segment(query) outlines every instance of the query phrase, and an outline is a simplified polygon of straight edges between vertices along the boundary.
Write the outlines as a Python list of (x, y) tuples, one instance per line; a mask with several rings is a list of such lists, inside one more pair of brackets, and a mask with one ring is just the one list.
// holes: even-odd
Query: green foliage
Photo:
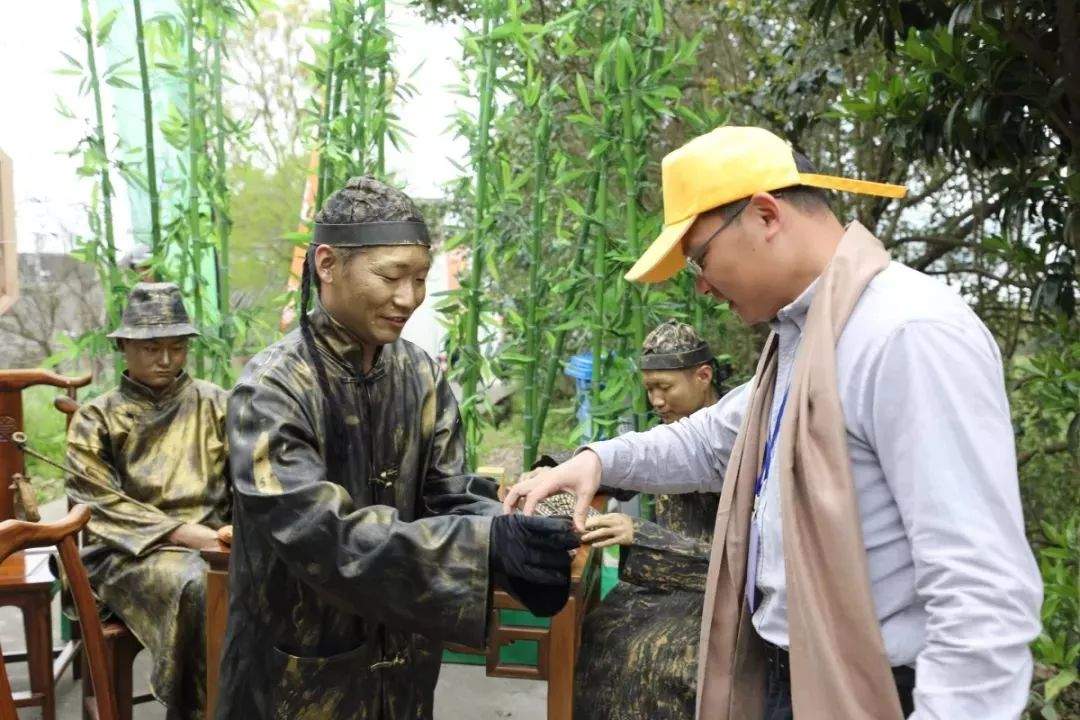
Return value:
[(1038, 551), (1039, 563), (1044, 585), (1044, 602), (1042, 610), (1043, 631), (1032, 647), (1037, 663), (1036, 674), (1037, 686), (1033, 696), (1031, 716), (1052, 720), (1076, 717), (1080, 712), (1080, 683), (1077, 678), (1080, 667), (1080, 514), (1073, 505), (1071, 518), (1057, 526), (1044, 522), (1041, 529), (1046, 542)]
[(297, 230), (301, 193), (308, 172), (305, 159), (296, 158), (272, 171), (245, 162), (234, 162), (228, 170), (229, 185), (233, 192), (230, 201), (232, 212), (232, 248), (234, 259), (231, 270), (231, 281), (236, 309), (249, 317), (249, 331), (246, 341), (237, 343), (237, 352), (248, 355), (277, 338), (282, 308), (287, 304), (284, 295), (295, 242), (288, 238)]
[[(125, 293), (140, 276), (117, 268), (111, 205), (113, 174), (119, 174), (133, 190), (146, 191), (150, 202), (151, 275), (181, 284), (195, 323), (205, 331), (194, 343), (195, 373), (228, 385), (233, 375), (232, 358), (236, 337), (243, 332), (247, 318), (233, 315), (228, 292), (230, 227), (225, 157), (227, 146), (238, 142), (243, 128), (224, 115), (221, 64), (228, 31), (235, 29), (251, 6), (249, 0), (185, 0), (176, 12), (143, 19), (140, 4), (113, 11), (93, 24), (88, 0), (84, 3), (83, 26), (80, 32), (87, 44), (86, 66), (66, 55), (73, 72), (85, 75), (79, 91), (93, 94), (96, 132), (79, 145), (85, 159), (81, 174), (99, 177), (91, 201), (90, 237), (83, 239), (73, 254), (98, 267), (105, 293), (110, 328), (95, 329), (69, 345), (53, 362), (90, 352), (96, 357), (112, 355), (117, 372), (121, 365), (103, 334), (118, 322)], [(142, 93), (146, 145), (142, 148), (125, 148), (106, 135), (100, 85), (105, 82), (118, 92), (135, 91)], [(120, 12), (137, 14), (135, 42), (139, 59), (137, 80), (130, 78), (127, 60), (98, 73), (96, 55), (109, 38)], [(156, 132), (186, 156), (185, 177), (166, 182), (156, 176)], [(170, 78), (185, 88), (184, 98), (159, 118), (152, 116), (151, 90), (164, 78)], [(74, 119), (74, 114), (60, 101), (57, 112)]]
[(320, 208), (323, 200), (350, 177), (365, 174), (385, 178), (385, 145), (387, 140), (397, 148), (403, 143), (405, 134), (393, 109), (395, 102), (407, 100), (415, 91), (395, 69), (393, 62), (394, 36), (387, 22), (385, 0), (330, 0), (327, 22), (329, 34), (325, 42), (314, 42), (315, 61), (309, 66), (317, 91), (305, 108), (305, 123), (316, 139), (315, 149), (319, 156), (318, 181), (315, 206)]
[(510, 3), (496, 22), (485, 3), (466, 12), (481, 30), (464, 38), (463, 94), (482, 100), (476, 114), (457, 116), (457, 132), (471, 141), (475, 174), (453, 187), (455, 208), (472, 222), (452, 244), (468, 240), (472, 267), (460, 290), (448, 294), (441, 306), (450, 327), (454, 376), (463, 378), (463, 408), (472, 448), (479, 442), (481, 420), (491, 421), (480, 390), (492, 377), (517, 378), (527, 397), (522, 442), (524, 461), (530, 462), (543, 438), (554, 384), (568, 355), (589, 348), (597, 356), (593, 403), (595, 422), (587, 433), (611, 433), (629, 402), (638, 410), (631, 420), (645, 426), (645, 401), (633, 362), (647, 325), (672, 314), (702, 318), (705, 305), (685, 282), (662, 288), (632, 288), (621, 278), (642, 247), (658, 232), (658, 192), (644, 178), (656, 174), (660, 155), (658, 136), (680, 116), (716, 118), (709, 110), (695, 112), (677, 103), (699, 44), (665, 22), (663, 7), (657, 2), (590, 1), (548, 7), (531, 3)]
[[(29, 388), (22, 392), (24, 419), (24, 427), (28, 429), (29, 442), (34, 449), (53, 460), (59, 462), (63, 461), (65, 450), (66, 424), (66, 416), (53, 407), (53, 399), (60, 393), (56, 388), (41, 386)], [(63, 495), (62, 473), (57, 469), (33, 457), (26, 457), (26, 465), (27, 473), (32, 480), (39, 503), (48, 502)]]
[(884, 144), (896, 154), (925, 164), (950, 166), (961, 181), (931, 182), (923, 199), (932, 204), (936, 195), (958, 200), (968, 211), (935, 207), (956, 219), (939, 234), (920, 230), (893, 246), (910, 264), (956, 283), (997, 337), (1004, 353), (1015, 425), (1022, 495), (1030, 534), (1038, 547), (1046, 594), (1043, 610), (1044, 635), (1034, 644), (1038, 682), (1030, 715), (1050, 719), (1080, 715), (1075, 679), (1080, 651), (1080, 573), (1077, 541), (1080, 459), (1080, 331), (1076, 316), (1076, 256), (1080, 226), (1080, 86), (1074, 81), (1080, 71), (1080, 34), (1074, 2), (1034, 0), (1012, 3), (972, 0), (959, 3), (847, 2), (843, 0), (812, 0), (810, 13), (841, 32), (857, 45), (875, 36), (887, 51), (835, 106), (835, 115), (857, 125), (874, 123)]

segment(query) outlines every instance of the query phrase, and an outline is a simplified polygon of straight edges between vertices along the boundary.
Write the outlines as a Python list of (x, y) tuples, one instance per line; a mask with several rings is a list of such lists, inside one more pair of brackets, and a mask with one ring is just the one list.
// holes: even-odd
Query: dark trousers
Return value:
[[(766, 701), (763, 720), (794, 720), (792, 705), (789, 658), (788, 651), (766, 643), (768, 662)], [(908, 667), (892, 668), (904, 716), (910, 715), (914, 709), (912, 696), (915, 683), (915, 671)]]

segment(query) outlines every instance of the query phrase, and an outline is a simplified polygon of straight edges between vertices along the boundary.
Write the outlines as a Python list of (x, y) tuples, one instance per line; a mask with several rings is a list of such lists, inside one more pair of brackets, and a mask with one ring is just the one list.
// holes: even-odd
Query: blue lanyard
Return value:
[(785, 410), (790, 388), (790, 383), (782, 399), (774, 425), (767, 439), (763, 454), (762, 467), (756, 479), (754, 489), (754, 509), (756, 513), (759, 498), (770, 467), (778, 438), (782, 418)]

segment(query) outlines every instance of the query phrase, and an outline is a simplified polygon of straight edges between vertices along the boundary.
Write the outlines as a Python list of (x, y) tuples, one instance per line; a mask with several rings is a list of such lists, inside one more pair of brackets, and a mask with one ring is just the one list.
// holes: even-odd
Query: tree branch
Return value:
[(1061, 442), (1021, 453), (1017, 457), (1017, 462), (1018, 468), (1022, 467), (1038, 455), (1046, 455), (1055, 454), (1067, 451), (1069, 447), (1067, 442)]

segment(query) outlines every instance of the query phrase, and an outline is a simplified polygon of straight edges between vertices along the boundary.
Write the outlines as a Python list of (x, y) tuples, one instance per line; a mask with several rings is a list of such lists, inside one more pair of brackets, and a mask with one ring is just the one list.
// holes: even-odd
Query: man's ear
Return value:
[(771, 239), (779, 231), (782, 212), (781, 206), (775, 196), (766, 192), (758, 192), (751, 197), (750, 209), (755, 220), (764, 225), (764, 233), (767, 240)]
[(333, 282), (333, 271), (337, 261), (337, 255), (333, 248), (327, 245), (317, 245), (313, 254), (314, 260), (314, 269), (318, 277), (321, 284), (329, 284)]

